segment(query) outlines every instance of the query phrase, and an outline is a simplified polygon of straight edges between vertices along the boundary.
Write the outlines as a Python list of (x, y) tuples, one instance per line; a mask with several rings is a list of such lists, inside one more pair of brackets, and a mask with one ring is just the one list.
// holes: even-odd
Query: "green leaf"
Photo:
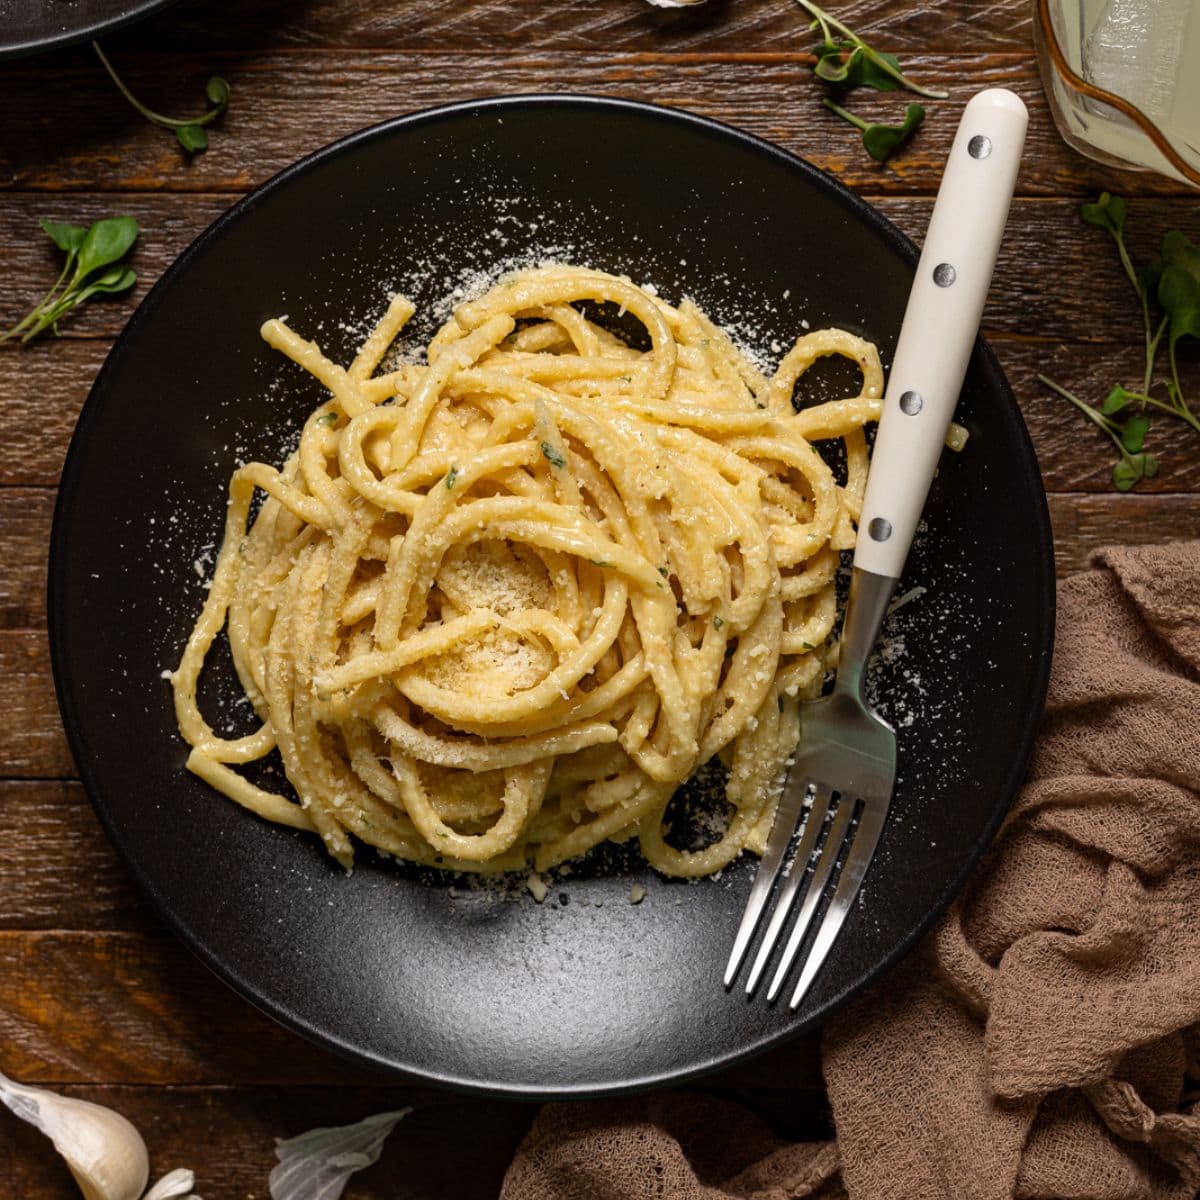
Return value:
[(447, 473), (445, 477), (445, 486), (447, 490), (453, 490), (458, 474), (458, 469), (457, 465), (452, 465)]
[(87, 284), (78, 294), (76, 304), (94, 294), (115, 294), (128, 290), (136, 283), (137, 275), (132, 269), (123, 264), (117, 264), (101, 274), (97, 279)]
[(541, 452), (552, 467), (560, 469), (566, 467), (566, 459), (549, 441), (542, 441), (540, 445)]
[(1127, 206), (1123, 199), (1104, 191), (1097, 201), (1082, 204), (1079, 209), (1080, 218), (1086, 224), (1108, 230), (1115, 235), (1123, 230), (1127, 213)]
[(1162, 246), (1162, 257), (1166, 264), (1178, 266), (1195, 275), (1200, 275), (1200, 246), (1195, 245), (1182, 230), (1174, 230), (1165, 235)]
[(1121, 441), (1126, 450), (1132, 454), (1141, 451), (1143, 447), (1145, 436), (1149, 428), (1149, 418), (1142, 414), (1133, 414), (1124, 422), (1120, 433)]
[(1142, 469), (1131, 459), (1122, 458), (1112, 468), (1112, 482), (1119, 491), (1129, 492), (1142, 476)]
[(863, 143), (871, 157), (877, 161), (883, 162), (897, 149), (909, 139), (925, 118), (925, 109), (919, 104), (914, 103), (907, 106), (904, 119), (900, 126), (892, 126), (877, 124), (869, 125), (863, 132)]
[(819, 78), (831, 83), (840, 84), (846, 81), (852, 59), (859, 52), (852, 41), (822, 43), (815, 47), (813, 53), (818, 60), (814, 67), (814, 72)]
[(78, 252), (77, 280), (99, 268), (114, 263), (125, 255), (138, 236), (138, 223), (131, 217), (104, 218), (90, 226)]
[(57, 248), (70, 254), (77, 254), (84, 241), (87, 231), (84, 227), (72, 224), (51, 222), (45, 219), (40, 219), (40, 226)]
[(228, 105), (231, 94), (231, 88), (228, 82), (222, 77), (214, 75), (207, 81), (205, 90), (208, 100), (215, 106), (223, 110)]
[(1111, 415), (1123, 409), (1131, 402), (1132, 396), (1127, 390), (1118, 385), (1112, 389), (1101, 405), (1100, 411), (1105, 415)]
[(198, 125), (191, 124), (179, 127), (176, 131), (177, 140), (184, 150), (190, 153), (200, 153), (206, 150), (208, 146), (208, 136), (204, 129)]
[(1137, 282), (1143, 293), (1147, 296), (1155, 296), (1165, 265), (1161, 258), (1155, 258), (1138, 269), (1136, 273)]
[(1200, 249), (1182, 231), (1176, 230), (1166, 234), (1162, 246), (1163, 269), (1157, 287), (1157, 298), (1169, 320), (1170, 336), (1172, 345), (1185, 335), (1200, 338)]
[[(851, 61), (846, 83), (849, 87), (867, 86), (879, 91), (889, 92), (898, 90), (901, 85), (896, 76), (902, 74), (898, 58), (892, 54), (876, 51), (873, 56), (862, 52), (855, 55)], [(881, 60), (896, 71), (896, 75), (890, 73), (882, 67), (876, 59)]]
[(1151, 478), (1158, 474), (1159, 466), (1157, 459), (1150, 453), (1135, 453), (1122, 458), (1113, 466), (1112, 479), (1115, 487), (1122, 492), (1130, 491), (1142, 478)]

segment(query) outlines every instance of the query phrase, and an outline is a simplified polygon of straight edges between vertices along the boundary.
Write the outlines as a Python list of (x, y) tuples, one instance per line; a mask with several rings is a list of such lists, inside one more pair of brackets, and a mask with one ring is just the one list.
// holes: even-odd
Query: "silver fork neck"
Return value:
[(834, 694), (849, 695), (861, 702), (864, 675), (866, 664), (877, 642), (887, 609), (898, 580), (893, 577), (879, 574), (855, 567), (852, 575), (843, 628)]

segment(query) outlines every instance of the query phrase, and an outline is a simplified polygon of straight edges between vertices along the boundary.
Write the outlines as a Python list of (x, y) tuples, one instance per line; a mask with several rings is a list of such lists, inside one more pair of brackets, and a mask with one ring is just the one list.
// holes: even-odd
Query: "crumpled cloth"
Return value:
[(831, 1021), (822, 1035), (823, 1068), (836, 1128), (836, 1143), (787, 1143), (737, 1103), (699, 1092), (674, 1092), (617, 1101), (546, 1105), (518, 1150), (504, 1181), (501, 1200), (790, 1200), (808, 1196), (865, 1200), (1192, 1200), (1200, 1189), (1200, 542), (1099, 552), (1088, 570), (1061, 583), (1056, 651), (1046, 712), (1029, 779), (989, 853), (945, 918), (905, 962)]

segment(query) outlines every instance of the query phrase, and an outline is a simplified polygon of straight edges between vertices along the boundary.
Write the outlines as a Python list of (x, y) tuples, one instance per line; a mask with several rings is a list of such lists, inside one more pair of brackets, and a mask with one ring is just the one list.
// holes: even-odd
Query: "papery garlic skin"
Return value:
[(86, 1200), (140, 1200), (149, 1176), (148, 1154), (143, 1140), (137, 1130), (127, 1119), (110, 1109), (90, 1102), (14, 1082), (0, 1072), (0, 1100), (17, 1116), (31, 1124), (50, 1139), (74, 1176)]

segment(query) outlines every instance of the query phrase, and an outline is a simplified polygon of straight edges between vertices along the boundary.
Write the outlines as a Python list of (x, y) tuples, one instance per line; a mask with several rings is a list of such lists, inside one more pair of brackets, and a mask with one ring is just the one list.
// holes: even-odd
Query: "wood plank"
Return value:
[(1104, 546), (1154, 544), (1200, 539), (1200, 499), (1195, 496), (1147, 495), (1110, 495), (1078, 496), (1050, 495), (1049, 504), (1054, 533), (1057, 571), (1061, 578), (1086, 568), (1092, 553)]
[(51, 676), (47, 635), (42, 631), (18, 630), (0, 630), (0, 709), (7, 717), (0, 725), (0, 777), (73, 777), (75, 770), (61, 725)]
[[(117, 212), (137, 218), (142, 231), (132, 259), (140, 278), (133, 296), (88, 304), (63, 321), (64, 339), (40, 339), (24, 347), (10, 343), (0, 346), (0, 398), (43, 402), (71, 382), (55, 373), (63, 342), (79, 337), (115, 337), (149, 287), (200, 232), (225, 211), (232, 199), (221, 195), (90, 195), (70, 197), (0, 192), (0, 254), (19, 285), (4, 295), (0, 321), (15, 321), (55, 279), (55, 253), (36, 225), (40, 217), (88, 222)], [(1106, 235), (1081, 225), (1072, 198), (1019, 199), (1014, 205), (984, 320), (986, 331), (1071, 341), (1139, 343), (1142, 338), (1140, 309)], [(1129, 248), (1137, 263), (1152, 258), (1167, 230), (1181, 228), (1200, 240), (1200, 226), (1194, 198), (1137, 199), (1131, 206)], [(928, 198), (879, 196), (873, 199), (880, 211), (915, 241), (923, 237), (933, 204)], [(77, 395), (91, 383), (94, 368), (75, 383)], [(9, 436), (20, 437), (25, 423), (9, 421)], [(22, 453), (8, 454), (1, 470), (22, 459)]]
[[(195, 1172), (197, 1191), (209, 1200), (245, 1200), (266, 1195), (266, 1178), (275, 1162), (274, 1141), (315, 1127), (351, 1123), (371, 1114), (412, 1106), (413, 1110), (388, 1137), (379, 1164), (354, 1175), (346, 1196), (361, 1200), (490, 1200), (497, 1194), (503, 1174), (536, 1111), (533, 1105), (480, 1100), (405, 1086), (339, 1087), (214, 1088), (71, 1085), (58, 1090), (67, 1095), (114, 1108), (134, 1123), (148, 1144), (153, 1179), (172, 1167), (188, 1166)], [(23, 1200), (78, 1200), (79, 1191), (48, 1142), (29, 1126), (0, 1112), (0, 1175)], [(752, 1087), (729, 1091), (718, 1076), (712, 1084), (765, 1119), (782, 1136), (804, 1140), (828, 1137), (826, 1105), (818, 1076), (775, 1089)], [(782, 1078), (783, 1063), (773, 1067), (775, 1055), (755, 1060), (757, 1071)]]
[[(565, 5), (541, 0), (480, 0), (467, 6), (439, 0), (410, 0), (403, 4), (368, 6), (353, 0), (329, 0), (318, 5), (297, 5), (294, 0), (264, 0), (252, 5), (233, 5), (216, 20), (208, 0), (191, 0), (108, 40), (114, 51), (169, 49), (184, 51), (269, 47), (434, 50), (634, 50), (667, 47), (678, 51), (802, 50), (814, 42), (805, 13), (785, 0), (711, 0), (705, 5), (683, 10), (662, 10), (637, 0), (575, 0)], [(936, 50), (955, 43), (983, 50), (1025, 50), (1031, 43), (1032, 25), (1028, 8), (997, 0), (936, 0), (897, 11), (895, 0), (840, 0), (830, 11), (878, 48), (891, 51)]]
[[(11, 65), (0, 84), (0, 189), (50, 191), (243, 191), (310, 151), (377, 121), (450, 101), (539, 91), (578, 92), (646, 99), (716, 117), (801, 154), (861, 191), (898, 194), (933, 194), (963, 105), (972, 93), (985, 86), (1010, 86), (1030, 103), (1032, 119), (1019, 189), (1026, 194), (1084, 194), (1105, 187), (1183, 196), (1187, 190), (1158, 176), (1124, 176), (1069, 151), (1053, 127), (1032, 53), (969, 53), (912, 56), (912, 72), (949, 88), (953, 98), (932, 108), (925, 127), (909, 149), (884, 167), (870, 161), (853, 130), (819, 105), (820, 90), (796, 56), (557, 53), (400, 54), (380, 51), (365, 59), (343, 54), (210, 54), (200, 62), (190, 55), (142, 54), (124, 70), (130, 87), (149, 102), (173, 107), (162, 81), (200, 79), (211, 69), (226, 75), (234, 89), (234, 100), (207, 152), (187, 162), (171, 136), (140, 119), (93, 64), (76, 61), (51, 74), (36, 66)], [(902, 113), (904, 98), (868, 96), (859, 107), (882, 116)]]
[(46, 558), (54, 504), (54, 493), (45, 489), (22, 489), (0, 490), (0, 560), (5, 566), (0, 578), (0, 629), (27, 629), (44, 627), (46, 622), (45, 599)]
[(0, 807), (7, 835), (0, 842), (0, 929), (138, 930), (159, 932), (162, 927), (111, 848), (79, 782), (56, 781), (0, 781)]
[[(275, 1160), (275, 1138), (293, 1136), (315, 1127), (350, 1123), (375, 1113), (412, 1107), (414, 1111), (399, 1124), (387, 1140), (379, 1164), (355, 1174), (347, 1194), (357, 1200), (437, 1200), (492, 1200), (512, 1155), (534, 1116), (535, 1105), (483, 1101), (404, 1086), (244, 1089), (69, 1086), (62, 1093), (118, 1110), (142, 1133), (150, 1155), (152, 1179), (183, 1165), (195, 1171), (197, 1191), (208, 1200), (241, 1200), (267, 1196), (267, 1178)], [(79, 1191), (47, 1139), (0, 1109), (0, 1172), (6, 1196), (28, 1200), (79, 1200)]]
[[(166, 934), (0, 931), (0, 1071), (29, 1082), (68, 1083), (215, 1084), (254, 1086), (382, 1082), (382, 1073), (349, 1065), (284, 1029), (233, 994), (175, 939)], [(724, 1087), (745, 1087), (755, 1079), (791, 1079), (797, 1087), (814, 1086), (820, 1081), (816, 1043), (810, 1039), (790, 1043), (777, 1052), (773, 1071), (759, 1074), (744, 1066), (716, 1079)]]
[[(375, 1113), (413, 1107), (387, 1141), (379, 1164), (354, 1175), (350, 1191), (356, 1200), (447, 1200), (448, 1164), (452, 1164), (454, 1200), (495, 1197), (512, 1156), (532, 1120), (536, 1105), (476, 1100), (406, 1086), (357, 1088), (153, 1088), (122, 1086), (68, 1086), (61, 1093), (116, 1109), (134, 1123), (148, 1144), (153, 1179), (171, 1167), (187, 1164), (196, 1174), (196, 1185), (209, 1200), (262, 1196), (274, 1158), (274, 1141), (319, 1126), (349, 1123)], [(78, 1200), (78, 1189), (46, 1140), (29, 1126), (11, 1119), (0, 1122), (0, 1171), (24, 1200)], [(782, 1136), (807, 1141), (828, 1137), (827, 1105), (818, 1081), (816, 1086), (795, 1085), (784, 1090), (740, 1089), (728, 1096), (758, 1114)]]
[(379, 1082), (380, 1074), (352, 1067), (290, 1033), (232, 993), (174, 938), (166, 934), (70, 932), (0, 932), (0, 1071), (30, 1082), (251, 1083), (258, 1085)]

